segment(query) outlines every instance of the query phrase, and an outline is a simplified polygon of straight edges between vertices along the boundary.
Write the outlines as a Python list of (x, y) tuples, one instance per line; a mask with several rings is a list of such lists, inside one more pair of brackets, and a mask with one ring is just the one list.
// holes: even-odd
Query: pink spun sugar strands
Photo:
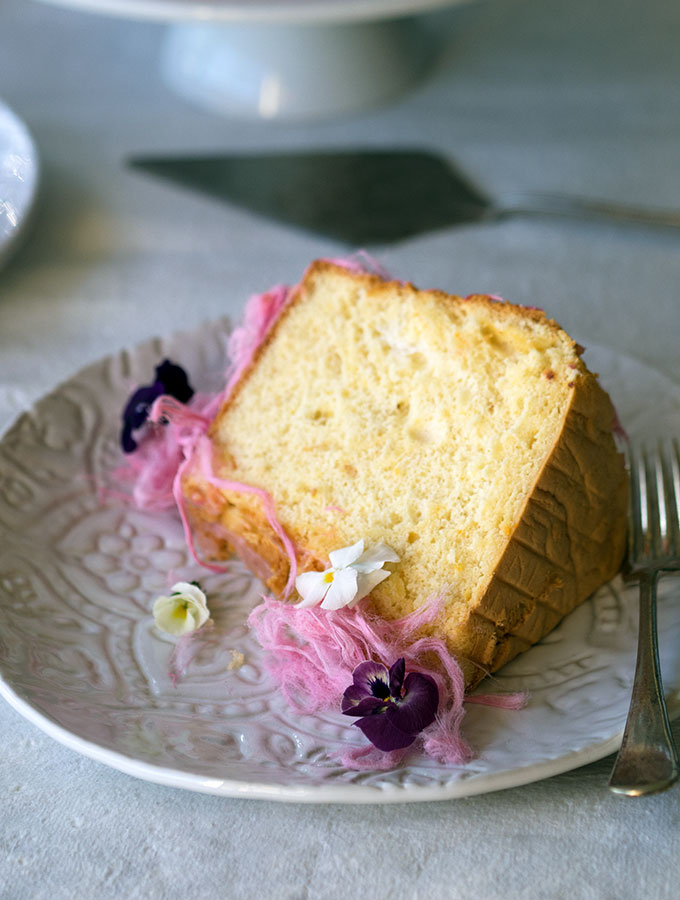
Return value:
[[(205, 438), (211, 420), (206, 415), (193, 411), (187, 406), (168, 396), (161, 396), (153, 404), (149, 413), (149, 421), (153, 423), (165, 422), (172, 427), (164, 428), (164, 433), (168, 435), (165, 441), (165, 449), (167, 453), (167, 445), (174, 441), (175, 449), (174, 459), (175, 463), (170, 490), (182, 524), (188, 548), (193, 559), (200, 565), (213, 572), (223, 572), (227, 568), (206, 562), (198, 556), (186, 510), (186, 505), (182, 490), (182, 480), (192, 462), (197, 445)], [(161, 460), (164, 452), (164, 444), (154, 441), (155, 452)], [(167, 465), (172, 466), (172, 460)]]
[(231, 362), (227, 375), (225, 391), (221, 398), (221, 402), (227, 399), (249, 365), (292, 295), (292, 290), (288, 286), (279, 285), (264, 293), (251, 296), (246, 305), (242, 324), (233, 330), (228, 343), (228, 351)]
[(212, 463), (212, 447), (209, 441), (205, 438), (198, 443), (197, 450), (197, 457), (203, 476), (208, 482), (221, 490), (252, 494), (260, 498), (267, 520), (273, 531), (277, 534), (288, 557), (290, 566), (288, 579), (284, 592), (284, 599), (290, 595), (294, 587), (297, 574), (297, 560), (295, 546), (277, 517), (273, 499), (267, 491), (261, 488), (236, 481), (232, 481), (220, 478), (214, 474)]
[[(194, 430), (200, 428), (207, 429), (210, 420), (206, 414), (214, 400), (214, 395), (195, 394), (186, 406), (170, 396), (159, 397), (151, 408), (158, 411), (134, 452), (127, 455), (123, 466), (119, 466), (112, 474), (122, 483), (132, 483), (132, 497), (119, 494), (120, 499), (131, 500), (136, 507), (145, 511), (158, 512), (173, 508), (176, 503), (173, 487), (178, 469), (184, 458), (183, 442), (187, 439), (186, 429), (188, 424)], [(163, 427), (155, 423), (166, 420), (181, 414), (183, 421), (183, 431), (170, 427)], [(104, 491), (108, 496), (115, 496), (109, 488)]]
[[(442, 601), (433, 601), (399, 620), (388, 622), (372, 617), (359, 606), (334, 612), (313, 608), (302, 609), (266, 597), (253, 611), (248, 620), (265, 652), (268, 671), (290, 706), (299, 712), (338, 708), (343, 691), (351, 681), (354, 668), (365, 660), (374, 658), (388, 663), (403, 655), (408, 669), (431, 676), (436, 682), (441, 699), (435, 722), (422, 733), (423, 751), (437, 762), (459, 766), (472, 758), (473, 752), (461, 735), (464, 705), (469, 700), (491, 706), (518, 709), (526, 703), (525, 695), (484, 695), (477, 698), (466, 698), (463, 673), (441, 638), (416, 637), (422, 627), (435, 621), (442, 609)], [(372, 747), (354, 749), (342, 754), (341, 763), (352, 769), (392, 768), (404, 758), (405, 752), (401, 751), (385, 754)], [(439, 664), (434, 667), (423, 662), (433, 655)]]
[(290, 563), (290, 573), (284, 593), (285, 598), (292, 592), (297, 574), (297, 561), (294, 544), (277, 518), (273, 499), (269, 493), (263, 489), (237, 481), (229, 481), (215, 476), (212, 460), (212, 445), (206, 434), (211, 421), (207, 416), (197, 413), (170, 397), (162, 396), (155, 401), (150, 411), (149, 418), (153, 423), (166, 420), (173, 426), (177, 442), (184, 456), (177, 467), (173, 481), (173, 495), (185, 533), (187, 544), (194, 559), (201, 565), (215, 572), (222, 572), (226, 568), (202, 561), (197, 553), (186, 509), (186, 504), (182, 488), (182, 480), (192, 465), (198, 464), (205, 480), (219, 489), (252, 494), (260, 498), (268, 522), (281, 541)]

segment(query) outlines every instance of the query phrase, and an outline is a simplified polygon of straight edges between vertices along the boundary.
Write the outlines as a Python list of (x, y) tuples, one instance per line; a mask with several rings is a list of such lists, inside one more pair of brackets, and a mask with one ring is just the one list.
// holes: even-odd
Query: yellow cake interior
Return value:
[[(368, 545), (382, 541), (396, 550), (401, 562), (386, 566), (394, 571), (372, 594), (373, 605), (385, 618), (401, 617), (434, 596), (446, 596), (446, 633), (456, 646), (456, 631), (487, 586), (564, 423), (576, 383), (586, 373), (573, 340), (541, 313), (478, 297), (462, 299), (435, 292), (419, 292), (410, 286), (354, 278), (341, 270), (321, 265), (311, 272), (299, 297), (292, 302), (232, 399), (215, 422), (212, 435), (222, 476), (265, 488), (275, 500), (278, 517), (297, 545), (308, 551), (306, 567), (325, 568), (329, 552), (364, 538)], [(239, 508), (256, 508), (258, 500), (240, 495)], [(457, 644), (464, 650), (468, 639), (461, 633)]]

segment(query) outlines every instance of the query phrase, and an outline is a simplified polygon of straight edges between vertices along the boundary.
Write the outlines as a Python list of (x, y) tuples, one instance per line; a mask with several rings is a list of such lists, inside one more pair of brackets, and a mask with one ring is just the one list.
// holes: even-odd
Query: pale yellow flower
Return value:
[(206, 595), (196, 583), (179, 582), (172, 586), (170, 596), (160, 596), (154, 603), (153, 612), (155, 623), (160, 630), (172, 635), (184, 635), (201, 628), (210, 617)]

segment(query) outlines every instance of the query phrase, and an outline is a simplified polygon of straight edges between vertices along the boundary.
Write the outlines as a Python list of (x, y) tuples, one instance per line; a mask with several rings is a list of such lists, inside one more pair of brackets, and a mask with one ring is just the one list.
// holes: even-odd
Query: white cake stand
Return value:
[(470, 0), (257, 0), (251, 4), (248, 0), (44, 0), (51, 3), (87, 11), (168, 22), (160, 63), (164, 79), (180, 96), (220, 114), (269, 119), (300, 119), (331, 116), (371, 107), (401, 93), (422, 74), (430, 49), (425, 31), (413, 17)]

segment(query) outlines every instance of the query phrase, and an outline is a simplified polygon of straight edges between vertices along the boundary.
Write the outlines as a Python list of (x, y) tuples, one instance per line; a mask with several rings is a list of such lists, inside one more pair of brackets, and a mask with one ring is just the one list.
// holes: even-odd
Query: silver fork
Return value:
[(630, 708), (621, 745), (609, 782), (610, 789), (616, 793), (638, 796), (664, 790), (674, 783), (680, 773), (677, 752), (670, 728), (662, 686), (658, 652), (656, 613), (656, 589), (659, 573), (680, 570), (680, 524), (678, 516), (680, 493), (680, 450), (678, 439), (661, 443), (653, 450), (629, 448), (630, 480), (631, 484), (628, 563), (631, 577), (639, 580), (640, 597), (638, 650)]

